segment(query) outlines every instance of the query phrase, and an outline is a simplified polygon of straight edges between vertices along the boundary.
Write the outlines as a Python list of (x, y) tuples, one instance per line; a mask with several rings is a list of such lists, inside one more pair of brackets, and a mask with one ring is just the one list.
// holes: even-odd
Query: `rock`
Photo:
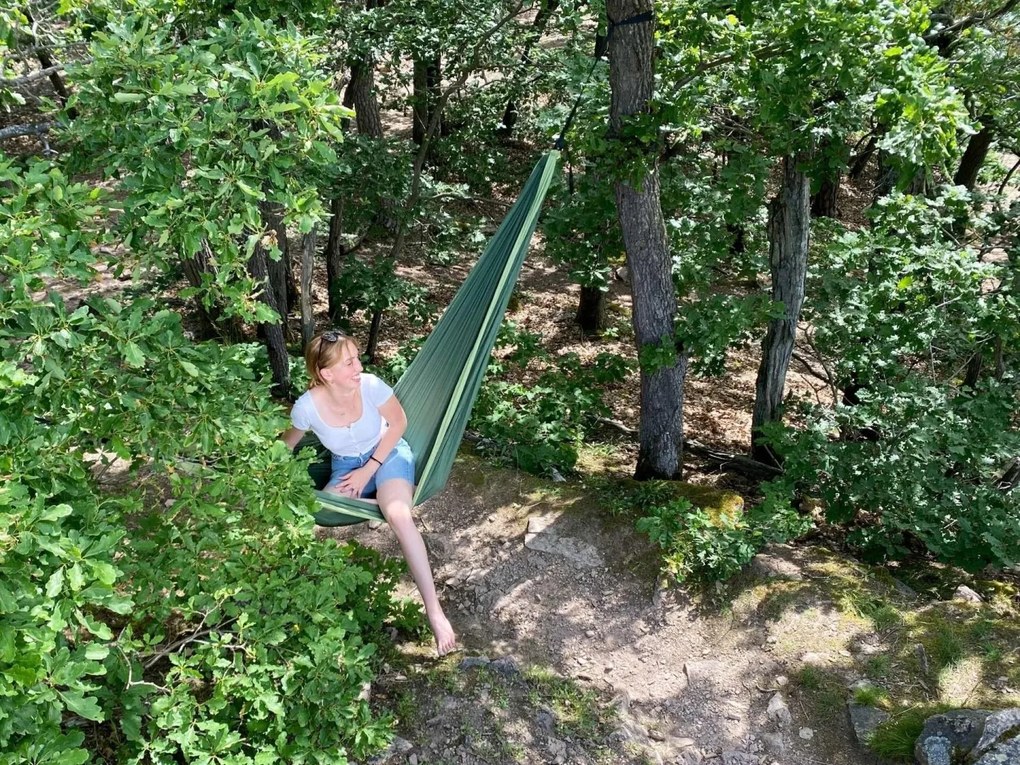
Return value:
[(1011, 740), (1015, 741), (1020, 740), (1020, 707), (992, 712), (984, 719), (984, 726), (978, 741), (973, 747), (971, 755), (974, 758), (981, 756), (994, 746)]
[(856, 739), (861, 746), (866, 746), (875, 731), (879, 726), (890, 718), (890, 714), (882, 710), (873, 707), (850, 703), (848, 707), (852, 726)]
[(556, 723), (556, 718), (554, 713), (548, 709), (544, 708), (535, 714), (535, 723), (539, 728), (548, 733), (550, 733), (555, 729)]
[(806, 652), (801, 656), (801, 660), (804, 664), (812, 666), (821, 666), (828, 663), (828, 657), (823, 654), (815, 652)]
[(418, 758), (416, 754), (413, 753), (408, 756), (408, 765), (418, 765)]
[(766, 579), (776, 578), (797, 581), (801, 581), (805, 578), (799, 567), (794, 563), (777, 555), (763, 552), (755, 556), (748, 564), (748, 571), (757, 578)]
[(983, 754), (973, 765), (1015, 765), (1020, 762), (1020, 735), (1002, 742), (996, 745)]
[(490, 665), (490, 661), (487, 657), (481, 656), (475, 657), (466, 657), (462, 659), (458, 666), (458, 670), (465, 671), (473, 668), (482, 667), (486, 667)]
[(565, 742), (550, 736), (547, 743), (547, 747), (550, 753), (553, 757), (556, 763), (563, 763), (566, 761), (567, 753), (567, 746)]
[(564, 557), (576, 565), (592, 568), (602, 566), (603, 562), (597, 548), (589, 543), (571, 537), (561, 536), (552, 528), (560, 516), (556, 514), (529, 516), (527, 532), (525, 536), (525, 548)]
[(521, 671), (520, 667), (512, 657), (503, 657), (492, 661), (488, 665), (490, 669), (505, 677), (509, 678), (519, 675)]
[(788, 677), (781, 675), (776, 677), (775, 681), (777, 686), (781, 688), (788, 686), (789, 681)]
[(777, 692), (772, 697), (769, 702), (766, 713), (768, 718), (776, 723), (781, 728), (790, 724), (792, 717), (789, 709), (782, 695)]
[(700, 751), (694, 748), (683, 750), (680, 754), (676, 761), (677, 765), (700, 765), (704, 762), (704, 758)]
[(953, 765), (952, 756), (952, 746), (947, 738), (940, 736), (931, 736), (927, 738), (922, 737), (918, 739), (915, 745), (915, 759), (919, 765)]
[(722, 663), (714, 660), (704, 660), (706, 661), (686, 662), (684, 666), (684, 671), (691, 686), (710, 684), (714, 679), (722, 670)]
[(906, 598), (912, 600), (916, 600), (919, 598), (919, 594), (911, 587), (899, 579), (893, 577), (892, 584), (897, 593)]
[(814, 733), (813, 729), (806, 727), (801, 727), (798, 733), (799, 737), (804, 740), (809, 740), (813, 739)]
[(965, 585), (959, 585), (953, 594), (953, 600), (974, 603), (979, 603), (984, 602), (982, 598), (976, 591)]
[(395, 736), (386, 749), (368, 761), (372, 765), (381, 765), (390, 761), (394, 758), (405, 754), (413, 748), (413, 744), (405, 739)]
[(961, 759), (977, 746), (981, 738), (989, 712), (984, 710), (959, 709), (932, 716), (926, 720), (921, 733), (915, 744), (915, 757), (921, 765), (949, 765), (955, 760)]
[(786, 745), (785, 740), (782, 733), (773, 733), (769, 732), (762, 735), (762, 742), (767, 752), (777, 758), (781, 758), (785, 755)]
[(738, 751), (724, 751), (721, 756), (723, 765), (759, 765), (761, 761), (759, 757), (755, 755)]

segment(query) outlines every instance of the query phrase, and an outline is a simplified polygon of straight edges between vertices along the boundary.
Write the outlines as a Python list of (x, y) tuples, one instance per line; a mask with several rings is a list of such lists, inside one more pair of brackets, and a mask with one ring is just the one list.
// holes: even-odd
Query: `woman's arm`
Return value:
[(405, 432), (407, 425), (406, 413), (396, 396), (393, 395), (378, 407), (379, 414), (388, 422), (389, 426), (380, 440), (372, 456), (376, 460), (382, 464)]
[(301, 440), (306, 431), (294, 427), (293, 426), (280, 435), (280, 440), (287, 444), (289, 448), (293, 450)]

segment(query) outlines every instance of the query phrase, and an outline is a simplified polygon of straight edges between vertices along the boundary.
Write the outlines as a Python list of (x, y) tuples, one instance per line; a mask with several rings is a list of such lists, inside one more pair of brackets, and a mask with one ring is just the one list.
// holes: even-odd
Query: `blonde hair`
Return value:
[(359, 348), (353, 338), (338, 330), (330, 330), (314, 337), (307, 345), (305, 351), (305, 360), (309, 378), (309, 389), (326, 384), (320, 374), (321, 370), (330, 366), (341, 359), (344, 348), (349, 347), (356, 356)]

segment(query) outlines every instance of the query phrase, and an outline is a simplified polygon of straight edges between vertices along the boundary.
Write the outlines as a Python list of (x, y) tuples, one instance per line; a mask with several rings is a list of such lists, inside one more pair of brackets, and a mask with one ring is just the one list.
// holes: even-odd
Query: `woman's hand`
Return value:
[(362, 493), (375, 471), (375, 464), (371, 462), (348, 473), (335, 485), (342, 495), (354, 498), (360, 498)]

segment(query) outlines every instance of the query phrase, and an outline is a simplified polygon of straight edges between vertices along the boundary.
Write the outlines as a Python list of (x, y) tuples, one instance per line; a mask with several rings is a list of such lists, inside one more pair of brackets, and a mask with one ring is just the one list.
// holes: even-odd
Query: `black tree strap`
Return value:
[(635, 15), (626, 19), (616, 22), (609, 20), (609, 34), (611, 35), (614, 28), (625, 26), (650, 22), (654, 20), (654, 14), (651, 10), (643, 13)]

